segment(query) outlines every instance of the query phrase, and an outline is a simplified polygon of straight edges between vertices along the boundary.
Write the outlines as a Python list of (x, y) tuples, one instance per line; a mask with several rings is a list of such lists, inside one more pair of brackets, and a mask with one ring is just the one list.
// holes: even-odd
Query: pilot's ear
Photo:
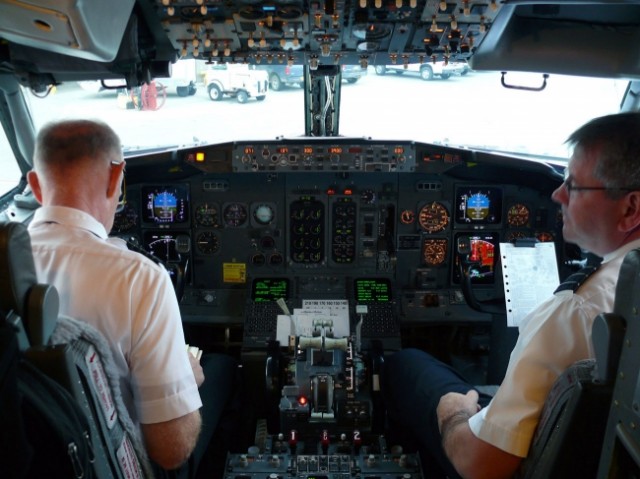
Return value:
[(631, 191), (624, 197), (623, 214), (620, 223), (621, 230), (627, 232), (631, 231), (640, 227), (640, 191)]
[(111, 166), (108, 186), (106, 194), (108, 199), (114, 196), (119, 197), (120, 195), (121, 180), (124, 168), (124, 162), (119, 163), (112, 163)]
[(38, 203), (42, 204), (42, 193), (40, 183), (37, 174), (34, 170), (30, 170), (27, 174), (28, 183)]

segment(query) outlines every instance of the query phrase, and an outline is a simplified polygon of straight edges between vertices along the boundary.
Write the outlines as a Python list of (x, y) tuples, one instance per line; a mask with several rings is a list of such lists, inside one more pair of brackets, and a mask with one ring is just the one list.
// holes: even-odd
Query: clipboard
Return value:
[(529, 242), (524, 244), (500, 243), (500, 250), (508, 326), (517, 327), (530, 312), (551, 296), (559, 284), (559, 276), (554, 242)]

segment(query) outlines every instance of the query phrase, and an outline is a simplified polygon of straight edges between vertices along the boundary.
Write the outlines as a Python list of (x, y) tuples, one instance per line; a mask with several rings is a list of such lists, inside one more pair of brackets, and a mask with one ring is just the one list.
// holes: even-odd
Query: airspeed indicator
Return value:
[(445, 229), (449, 222), (449, 214), (445, 206), (441, 203), (437, 202), (433, 202), (423, 206), (420, 210), (418, 216), (418, 223), (423, 230), (429, 233), (433, 233), (441, 231)]

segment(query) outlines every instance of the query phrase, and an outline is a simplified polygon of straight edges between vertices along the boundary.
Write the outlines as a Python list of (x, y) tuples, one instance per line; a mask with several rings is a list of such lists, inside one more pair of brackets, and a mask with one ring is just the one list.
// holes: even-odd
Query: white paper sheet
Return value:
[(278, 315), (277, 320), (277, 324), (276, 339), (283, 345), (289, 344), (289, 335), (302, 336), (312, 336), (318, 324), (325, 324), (325, 335), (331, 328), (334, 338), (341, 338), (349, 336), (350, 332), (349, 313), (348, 300), (303, 300), (303, 308), (296, 308), (291, 316), (282, 315)]
[(542, 302), (550, 297), (559, 284), (559, 277), (554, 242), (549, 242), (537, 243), (533, 246), (516, 246), (510, 243), (500, 243), (500, 251), (505, 295), (508, 326), (518, 326), (524, 317)]

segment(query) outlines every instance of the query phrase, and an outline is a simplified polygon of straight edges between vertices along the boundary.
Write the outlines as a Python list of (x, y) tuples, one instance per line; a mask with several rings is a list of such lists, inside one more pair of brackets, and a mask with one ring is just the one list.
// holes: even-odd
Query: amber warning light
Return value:
[(196, 152), (195, 157), (196, 162), (197, 162), (201, 163), (205, 161), (206, 157), (204, 152)]

